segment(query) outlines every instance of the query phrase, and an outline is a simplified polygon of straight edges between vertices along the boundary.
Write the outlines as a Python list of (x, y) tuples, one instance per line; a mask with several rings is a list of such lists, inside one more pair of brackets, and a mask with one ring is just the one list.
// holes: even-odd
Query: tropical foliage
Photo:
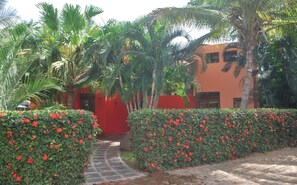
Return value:
[[(149, 25), (147, 24), (147, 18), (143, 18), (131, 23), (122, 23), (110, 22), (103, 30), (107, 37), (103, 37), (99, 42), (91, 47), (87, 56), (95, 61), (94, 70), (97, 75), (100, 82), (101, 91), (112, 95), (116, 92), (119, 93), (122, 99), (126, 104), (129, 112), (144, 108), (153, 109), (157, 107), (159, 95), (165, 92), (170, 84), (175, 85), (180, 82), (179, 94), (185, 97), (185, 84), (190, 84), (193, 80), (194, 76), (192, 71), (194, 62), (193, 61), (195, 48), (204, 41), (208, 35), (193, 41), (185, 31), (176, 29), (172, 29), (164, 22), (159, 22)], [(177, 43), (173, 41), (177, 38), (182, 38), (186, 41), (185, 46), (182, 47)], [(174, 73), (179, 76), (183, 76), (183, 78), (174, 78), (168, 73)]]
[(275, 34), (271, 34), (272, 42), (268, 44), (262, 43), (257, 50), (256, 54), (259, 68), (260, 79), (259, 80), (260, 102), (262, 107), (272, 107), (295, 108), (297, 107), (297, 98), (296, 100), (297, 91), (297, 33), (296, 35), (297, 28), (295, 23), (294, 23), (297, 17), (297, 10), (295, 5), (288, 9), (278, 12), (278, 16), (283, 18), (275, 23), (275, 25), (278, 25), (278, 29), (276, 30)]
[(42, 49), (41, 44), (36, 36), (35, 25), (31, 23), (21, 23), (14, 26), (5, 28), (1, 33), (1, 38), (2, 42), (0, 48), (0, 85), (1, 83), (0, 90), (1, 94), (0, 101), (0, 109), (14, 109), (17, 105), (21, 103), (25, 100), (32, 99), (39, 99), (42, 97), (46, 97), (44, 93), (51, 89), (62, 90), (53, 79), (47, 76), (42, 76), (40, 75), (33, 79), (28, 76), (29, 74), (27, 73), (32, 64), (37, 60), (45, 56), (44, 50)]
[(89, 73), (91, 65), (88, 61), (84, 60), (84, 52), (100, 34), (100, 29), (94, 25), (92, 18), (103, 12), (100, 8), (93, 6), (87, 6), (83, 13), (80, 6), (76, 5), (66, 4), (60, 12), (50, 4), (46, 3), (41, 3), (37, 5), (41, 12), (40, 24), (41, 28), (40, 33), (48, 53), (49, 53), (49, 57), (45, 58), (42, 62), (47, 64), (45, 68), (52, 76), (59, 79), (62, 83), (62, 85), (66, 90), (68, 94), (68, 101), (67, 103), (68, 107), (72, 108), (74, 99), (74, 96), (77, 89), (85, 85), (89, 77)]

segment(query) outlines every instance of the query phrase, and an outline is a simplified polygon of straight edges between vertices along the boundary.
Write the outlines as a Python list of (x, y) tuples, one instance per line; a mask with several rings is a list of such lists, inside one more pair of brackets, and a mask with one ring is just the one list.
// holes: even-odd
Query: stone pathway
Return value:
[(112, 136), (110, 137), (106, 137), (98, 140), (98, 143), (96, 144), (91, 157), (90, 162), (86, 171), (84, 175), (85, 175), (86, 181), (83, 185), (90, 185), (103, 183), (115, 181), (120, 180), (124, 180), (137, 178), (145, 176), (144, 174), (129, 167), (121, 160), (120, 155), (120, 140), (123, 136)]

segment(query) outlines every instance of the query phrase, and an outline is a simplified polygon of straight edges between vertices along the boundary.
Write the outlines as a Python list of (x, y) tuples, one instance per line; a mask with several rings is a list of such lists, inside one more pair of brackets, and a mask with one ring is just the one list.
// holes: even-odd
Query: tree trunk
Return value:
[(256, 73), (253, 77), (254, 93), (253, 97), (254, 99), (254, 108), (259, 108), (259, 88), (258, 77), (258, 73)]
[(149, 105), (149, 109), (153, 109), (154, 98), (155, 90), (156, 72), (155, 68), (154, 66), (152, 77), (152, 82), (151, 93), (151, 97)]
[(74, 99), (75, 95), (76, 92), (72, 86), (68, 87), (68, 92), (67, 90), (68, 96), (67, 107), (71, 109), (73, 108)]
[[(253, 67), (253, 56), (254, 44), (253, 39), (248, 39), (247, 43), (246, 54), (246, 70), (243, 87), (242, 92), (242, 98), (240, 107), (241, 109), (245, 109), (248, 108), (249, 99), (251, 88), (252, 77)], [(251, 36), (250, 38), (252, 38)]]

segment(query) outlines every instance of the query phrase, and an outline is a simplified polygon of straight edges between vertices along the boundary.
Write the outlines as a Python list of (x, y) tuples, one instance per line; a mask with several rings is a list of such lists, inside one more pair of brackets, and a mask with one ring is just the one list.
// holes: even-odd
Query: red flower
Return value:
[(22, 156), (20, 155), (16, 157), (17, 160), (21, 160), (22, 158)]
[(16, 182), (20, 182), (21, 181), (21, 177), (17, 176), (15, 179)]
[(187, 149), (191, 148), (189, 147), (191, 146), (185, 145), (183, 146)]
[(49, 146), (50, 149), (53, 149), (53, 145), (51, 143)]
[(204, 139), (200, 136), (201, 137), (197, 138), (196, 139), (197, 142), (200, 142)]
[(61, 127), (60, 129), (59, 127), (56, 131), (59, 133), (63, 132), (62, 131)]
[(172, 141), (172, 137), (169, 137), (168, 141), (169, 139), (170, 143)]
[(6, 169), (7, 167), (8, 169), (12, 167), (10, 166), (13, 164), (9, 163), (10, 164), (6, 165)]
[(274, 120), (276, 119), (274, 115), (272, 114), (274, 113), (270, 113), (270, 118)]
[(69, 136), (68, 134), (65, 134), (64, 137), (65, 138), (67, 139)]
[(82, 143), (84, 142), (81, 138), (79, 142), (80, 144), (84, 144)]
[(8, 131), (7, 134), (8, 136), (12, 136), (12, 131)]
[(46, 154), (44, 154), (42, 159), (45, 161), (49, 158), (48, 157)]
[(179, 124), (179, 120), (177, 120), (173, 122), (174, 124), (174, 125), (178, 126)]
[(3, 117), (7, 115), (8, 114), (2, 113), (0, 113), (0, 117)]
[(72, 132), (72, 136), (76, 136), (76, 133), (74, 132)]
[(34, 121), (32, 124), (33, 127), (37, 127), (38, 126), (38, 122)]
[(31, 164), (35, 161), (31, 158), (28, 158), (27, 161), (30, 165)]
[(199, 125), (201, 129), (204, 129), (204, 125), (202, 124)]
[(59, 150), (57, 149), (59, 149), (59, 145), (55, 145), (55, 149)]
[(99, 128), (99, 126), (96, 122), (93, 124), (93, 128)]
[(88, 135), (88, 139), (92, 139), (92, 135)]
[(30, 120), (27, 118), (26, 118), (22, 120), (26, 123), (30, 123)]
[(52, 113), (50, 113), (49, 116), (53, 119), (57, 118), (56, 117), (56, 115)]
[(37, 136), (35, 135), (33, 135), (32, 138), (32, 140), (35, 140)]
[(77, 127), (74, 125), (73, 124), (72, 129), (75, 129)]
[(253, 147), (257, 147), (257, 144), (255, 143), (252, 144)]

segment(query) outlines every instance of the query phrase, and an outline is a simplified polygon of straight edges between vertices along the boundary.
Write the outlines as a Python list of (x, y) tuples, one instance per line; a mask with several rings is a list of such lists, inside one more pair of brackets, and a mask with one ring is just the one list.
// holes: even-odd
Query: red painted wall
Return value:
[(182, 97), (181, 97), (177, 95), (163, 95), (165, 96), (160, 96), (159, 99), (158, 103), (157, 108), (164, 109), (181, 109), (185, 108), (185, 105), (183, 100)]
[[(128, 126), (127, 121), (128, 112), (127, 112), (125, 104), (122, 102), (118, 95), (116, 95), (112, 98), (108, 98), (101, 94), (102, 93), (97, 92), (96, 94), (95, 92), (95, 112), (94, 112), (97, 117), (100, 127), (102, 130), (104, 135), (109, 135), (124, 134), (128, 132), (129, 130)], [(91, 92), (88, 88), (84, 88), (77, 91), (75, 99), (73, 108), (75, 109), (79, 109), (80, 107), (80, 94), (87, 93)]]
[[(95, 112), (94, 112), (97, 117), (100, 127), (102, 130), (104, 135), (112, 135), (123, 134), (128, 133), (129, 129), (127, 121), (128, 113), (125, 105), (117, 94), (113, 97), (109, 98), (98, 92), (95, 95)], [(182, 98), (176, 95), (171, 96), (167, 95), (165, 96), (160, 96), (158, 104), (158, 108), (163, 109), (181, 109), (186, 108)], [(78, 90), (76, 94), (73, 109), (80, 109), (80, 94), (86, 93), (90, 93), (90, 90), (88, 88), (84, 88)], [(196, 108), (195, 96), (189, 96), (190, 102), (190, 108)]]

